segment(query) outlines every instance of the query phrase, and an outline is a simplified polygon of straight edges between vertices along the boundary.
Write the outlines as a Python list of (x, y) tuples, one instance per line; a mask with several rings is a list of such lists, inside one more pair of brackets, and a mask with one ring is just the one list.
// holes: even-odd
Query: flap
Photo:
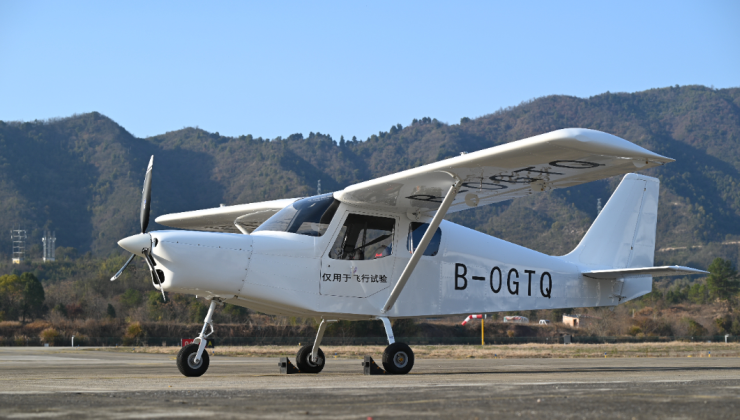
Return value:
[(556, 131), (467, 154), (356, 184), (334, 193), (334, 197), (343, 202), (388, 211), (432, 214), (440, 205), (447, 191), (457, 178), (463, 181), (462, 186), (448, 212), (456, 212), (481, 205), (490, 204), (553, 189), (567, 187), (665, 164), (674, 160), (650, 151), (618, 137), (595, 130), (570, 128)]
[(613, 279), (623, 277), (630, 277), (648, 275), (652, 275), (653, 277), (672, 276), (685, 275), (710, 274), (706, 271), (700, 270), (688, 267), (678, 266), (663, 266), (659, 267), (625, 268), (624, 269), (602, 270), (597, 270), (585, 272), (582, 273), (584, 276), (597, 279)]

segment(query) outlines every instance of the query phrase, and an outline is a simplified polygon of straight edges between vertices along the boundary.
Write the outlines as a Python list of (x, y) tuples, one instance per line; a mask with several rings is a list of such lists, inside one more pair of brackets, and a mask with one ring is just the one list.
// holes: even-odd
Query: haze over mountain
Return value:
[[(465, 118), (458, 124), (446, 124), (425, 116), (404, 127), (400, 123), (363, 141), (333, 138), (319, 133), (295, 134), (269, 140), (250, 136), (225, 137), (195, 128), (186, 128), (143, 139), (135, 137), (105, 115), (93, 113), (46, 121), (24, 122), (0, 122), (0, 226), (5, 233), (15, 224), (29, 230), (29, 243), (39, 245), (43, 229), (56, 230), (57, 246), (72, 247), (101, 256), (121, 252), (116, 245), (118, 239), (137, 232), (141, 185), (149, 155), (155, 155), (152, 207), (152, 219), (160, 214), (287, 197), (314, 195), (318, 179), (325, 191), (339, 190), (351, 184), (450, 157), (567, 127), (581, 127), (606, 131), (677, 161), (644, 173), (661, 179), (656, 264), (677, 263), (704, 268), (717, 255), (737, 262), (740, 232), (740, 88), (717, 90), (701, 86), (678, 86), (633, 93), (606, 93), (589, 98), (547, 96), (474, 119)], [(604, 205), (621, 178), (611, 179), (449, 215), (448, 219), (513, 242), (551, 254), (564, 254), (573, 248), (596, 216), (598, 197)], [(0, 243), (3, 259), (10, 259), (11, 245), (8, 234)]]

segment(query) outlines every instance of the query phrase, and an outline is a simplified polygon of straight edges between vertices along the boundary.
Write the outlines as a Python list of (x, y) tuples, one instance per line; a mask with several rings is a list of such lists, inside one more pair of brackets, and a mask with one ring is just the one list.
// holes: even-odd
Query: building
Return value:
[(562, 319), (563, 324), (573, 327), (580, 327), (581, 323), (581, 315), (563, 315), (563, 321)]

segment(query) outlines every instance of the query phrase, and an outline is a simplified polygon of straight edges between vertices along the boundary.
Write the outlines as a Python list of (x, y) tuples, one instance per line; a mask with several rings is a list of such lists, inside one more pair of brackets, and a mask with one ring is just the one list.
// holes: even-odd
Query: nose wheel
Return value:
[(382, 357), (382, 363), (386, 372), (393, 374), (406, 374), (410, 372), (414, 364), (414, 354), (410, 347), (404, 343), (396, 342), (386, 347)]
[(177, 356), (177, 366), (179, 370), (184, 376), (191, 377), (198, 377), (203, 375), (207, 370), (209, 366), (209, 356), (207, 352), (203, 352), (199, 360), (197, 360), (198, 344), (189, 344), (181, 349)]
[[(177, 359), (177, 366), (179, 370), (184, 376), (191, 377), (198, 377), (202, 375), (207, 371), (209, 364), (209, 358), (208, 354), (205, 350), (207, 338), (214, 333), (212, 322), (213, 314), (217, 304), (217, 300), (212, 298), (204, 323), (201, 333), (194, 339), (194, 343), (182, 348), (178, 354)], [(209, 328), (210, 332), (206, 333)]]

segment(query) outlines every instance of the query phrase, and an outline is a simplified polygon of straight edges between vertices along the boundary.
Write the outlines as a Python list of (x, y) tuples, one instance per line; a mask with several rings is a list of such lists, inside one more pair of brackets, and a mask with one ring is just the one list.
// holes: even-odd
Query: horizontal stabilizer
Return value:
[(596, 279), (612, 279), (622, 277), (633, 277), (637, 276), (652, 275), (653, 277), (706, 274), (709, 272), (688, 267), (678, 266), (664, 266), (660, 267), (652, 267), (630, 268), (603, 270), (594, 270), (581, 273), (585, 276)]

